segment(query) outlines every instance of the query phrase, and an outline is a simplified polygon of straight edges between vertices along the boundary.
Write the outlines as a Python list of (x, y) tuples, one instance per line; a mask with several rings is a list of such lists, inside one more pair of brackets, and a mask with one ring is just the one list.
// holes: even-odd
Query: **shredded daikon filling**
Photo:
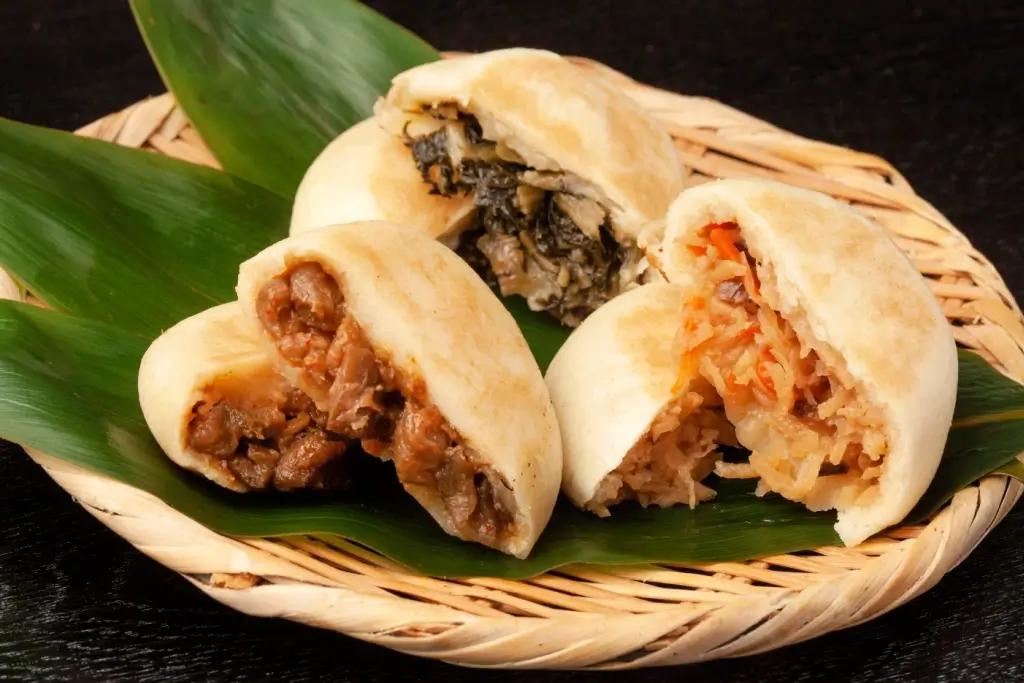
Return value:
[(643, 437), (632, 447), (618, 467), (603, 479), (586, 508), (603, 517), (609, 515), (608, 507), (626, 500), (636, 500), (644, 507), (652, 505), (667, 507), (685, 502), (691, 508), (714, 497), (715, 492), (700, 482), (711, 473), (721, 456), (716, 447), (718, 443), (735, 444), (731, 427), (723, 415), (720, 401), (708, 385), (701, 383), (701, 390), (685, 392), (669, 403), (654, 420)]
[(806, 340), (798, 337), (793, 324), (772, 308), (768, 301), (779, 302), (770, 266), (756, 263), (747, 251), (739, 228), (733, 223), (710, 224), (685, 246), (697, 255), (698, 278), (708, 283), (702, 293), (688, 302), (676, 342), (681, 358), (680, 378), (689, 378), (696, 371), (712, 385), (724, 402), (726, 416), (735, 427), (737, 440), (752, 452), (748, 463), (718, 463), (715, 472), (725, 478), (758, 478), (758, 494), (773, 491), (816, 510), (841, 509), (866, 503), (878, 493), (876, 484), (883, 470), (888, 446), (881, 410), (865, 401), (861, 390), (839, 363), (827, 364)]

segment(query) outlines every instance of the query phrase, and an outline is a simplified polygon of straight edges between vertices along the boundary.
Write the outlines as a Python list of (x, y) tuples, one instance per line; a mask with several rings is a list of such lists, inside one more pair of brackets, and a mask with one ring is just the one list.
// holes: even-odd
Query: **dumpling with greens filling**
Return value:
[[(343, 149), (355, 142), (355, 134), (322, 155), (307, 172), (295, 202), (292, 234), (319, 227), (328, 215), (365, 205), (374, 217), (413, 224), (455, 248), (502, 296), (523, 296), (532, 310), (547, 312), (572, 328), (602, 304), (657, 275), (648, 265), (636, 242), (641, 225), (662, 216), (683, 186), (686, 171), (668, 133), (635, 102), (605, 78), (583, 70), (558, 55), (542, 50), (514, 48), (425, 64), (397, 75), (387, 96), (377, 102), (374, 119), (394, 143), (380, 146), (391, 159), (398, 143), (404, 151), (404, 164), (382, 164), (369, 153), (357, 158)], [(416, 191), (430, 207), (409, 218), (400, 217), (385, 193), (376, 193), (382, 178), (393, 174), (392, 190), (398, 197), (410, 195), (409, 175), (417, 173)], [(354, 178), (347, 188), (336, 181), (340, 177)], [(434, 198), (448, 198), (448, 212)], [(360, 165), (367, 171), (361, 176), (351, 170)], [(369, 140), (369, 131), (357, 134)]]
[(384, 220), (413, 227), (453, 248), (457, 245), (459, 232), (475, 219), (476, 209), (470, 196), (449, 197), (426, 191), (418, 169), (409, 159), (409, 151), (401, 138), (390, 135), (371, 117), (354, 125), (332, 141), (317, 157), (305, 173), (296, 194), (291, 217), (290, 233), (294, 235), (314, 228), (358, 221)]

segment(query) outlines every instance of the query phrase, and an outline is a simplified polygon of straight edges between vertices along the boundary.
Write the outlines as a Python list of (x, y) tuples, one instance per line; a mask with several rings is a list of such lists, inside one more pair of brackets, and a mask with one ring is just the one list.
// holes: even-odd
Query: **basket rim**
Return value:
[[(309, 537), (286, 539), (239, 539), (216, 534), (144, 492), (31, 449), (25, 451), (88, 512), (149, 557), (178, 573), (213, 599), (249, 615), (287, 618), (408, 653), (472, 667), (586, 669), (619, 669), (669, 665), (756, 654), (870, 621), (928, 590), (967, 557), (1024, 494), (1024, 482), (993, 474), (963, 489), (924, 526), (905, 527), (853, 549), (830, 548), (745, 562), (683, 567), (659, 564), (634, 568), (570, 566), (524, 581), (478, 578), (446, 581), (419, 576), (348, 542)], [(648, 87), (591, 59), (568, 57), (581, 68), (595, 70), (616, 83), (664, 124), (676, 141), (682, 157), (699, 178), (733, 176), (785, 178), (853, 204), (884, 226), (925, 275), (954, 327), (957, 342), (1019, 382), (1024, 375), (1024, 314), (993, 265), (939, 211), (918, 196), (898, 171), (880, 157), (800, 137), (716, 101)], [(139, 102), (79, 129), (76, 133), (217, 168), (218, 164), (168, 92)]]

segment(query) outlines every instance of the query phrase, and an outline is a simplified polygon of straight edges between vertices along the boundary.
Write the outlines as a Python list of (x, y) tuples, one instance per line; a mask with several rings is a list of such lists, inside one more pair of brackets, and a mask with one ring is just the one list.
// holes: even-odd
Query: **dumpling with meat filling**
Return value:
[[(601, 76), (586, 72), (556, 54), (541, 50), (514, 48), (430, 63), (397, 75), (386, 97), (378, 101), (374, 120), (404, 149), (404, 163), (384, 166), (367, 156), (357, 159), (347, 154), (326, 152), (307, 172), (295, 204), (292, 234), (319, 227), (319, 217), (333, 213), (328, 204), (349, 202), (350, 192), (325, 190), (360, 163), (394, 177), (393, 187), (401, 194), (408, 193), (409, 175), (416, 173), (418, 191), (427, 197), (451, 199), (450, 211), (437, 210), (436, 201), (414, 221), (455, 248), (503, 296), (523, 296), (532, 310), (546, 311), (568, 326), (576, 326), (598, 306), (654, 276), (636, 243), (641, 225), (662, 216), (682, 188), (686, 171), (667, 132), (622, 91)], [(356, 207), (364, 204), (366, 182), (355, 180)], [(467, 221), (463, 210), (468, 199), (474, 210)], [(372, 211), (379, 211), (386, 203), (376, 199)], [(408, 223), (386, 211), (382, 217)]]
[(549, 520), (559, 488), (562, 457), (558, 425), (542, 375), (514, 319), (476, 273), (452, 251), (415, 228), (384, 222), (358, 222), (295, 234), (241, 264), (237, 289), (240, 304), (278, 372), (304, 393), (325, 416), (325, 429), (360, 444), (367, 453), (394, 462), (401, 485), (452, 535), (525, 558)]
[(936, 472), (950, 427), (957, 389), (957, 355), (951, 329), (924, 279), (882, 229), (851, 208), (821, 194), (772, 182), (718, 180), (686, 191), (673, 204), (661, 229), (652, 229), (644, 239), (650, 260), (669, 281), (687, 286), (689, 294), (680, 311), (676, 347), (680, 377), (701, 376), (721, 399), (739, 443), (751, 451), (749, 463), (716, 463), (716, 473), (721, 477), (757, 478), (759, 493), (773, 491), (815, 510), (838, 510), (837, 533), (850, 546), (902, 520), (922, 496)]
[(293, 387), (274, 368), (255, 330), (247, 323), (237, 302), (217, 306), (183, 320), (159, 336), (146, 351), (140, 366), (138, 384), (141, 408), (148, 425), (160, 447), (174, 463), (236, 492), (346, 489), (348, 483), (344, 456), (348, 443), (341, 436), (326, 429), (326, 413), (319, 411), (307, 395)]

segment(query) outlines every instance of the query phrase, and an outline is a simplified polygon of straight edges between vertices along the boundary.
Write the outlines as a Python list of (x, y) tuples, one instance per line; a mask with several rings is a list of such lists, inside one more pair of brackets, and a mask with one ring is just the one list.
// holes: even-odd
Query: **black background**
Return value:
[[(934, 2), (690, 1), (391, 1), (369, 3), (441, 49), (482, 50), (518, 44), (596, 58), (642, 81), (677, 91), (710, 96), (803, 135), (879, 154), (889, 160), (995, 262), (1019, 300), (1024, 292), (1021, 138), (1024, 91), (1024, 3), (939, 0)], [(248, 680), (335, 681), (469, 681), (481, 674), (398, 654), (296, 624), (245, 617), (213, 603), (168, 570), (147, 559), (84, 512), (18, 449), (4, 444), (0, 462), (0, 680), (153, 681)], [(926, 595), (869, 624), (754, 658), (627, 674), (487, 673), (491, 681), (577, 680), (804, 681), (1024, 681), (1024, 506), (1019, 506), (963, 564)], [(0, 0), (0, 116), (70, 130), (163, 89), (123, 0)]]

